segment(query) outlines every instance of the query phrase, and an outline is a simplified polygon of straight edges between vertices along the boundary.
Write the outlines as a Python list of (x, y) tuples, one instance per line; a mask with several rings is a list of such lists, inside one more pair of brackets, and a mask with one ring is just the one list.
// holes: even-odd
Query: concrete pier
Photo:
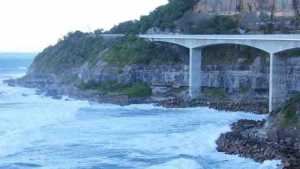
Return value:
[(202, 55), (201, 48), (189, 48), (190, 56), (189, 63), (190, 61), (189, 67), (190, 65), (189, 74), (189, 82), (190, 86), (189, 90), (189, 94), (191, 98), (195, 98), (199, 96), (201, 92), (201, 73), (202, 59)]
[(270, 54), (270, 66), (269, 99), (269, 111), (271, 112), (281, 107), (283, 103), (287, 100), (287, 88), (286, 59), (276, 55), (276, 53), (292, 49), (300, 48), (300, 34), (289, 34), (259, 35), (178, 35), (180, 34), (160, 35), (147, 34), (145, 35), (139, 35), (139, 37), (153, 41), (170, 43), (179, 45), (190, 49), (190, 68), (189, 93), (192, 98), (198, 97), (201, 93), (201, 62), (202, 58), (201, 53), (201, 49), (211, 45), (230, 44), (248, 46), (264, 51)]
[(288, 94), (287, 85), (287, 71), (286, 67), (287, 63), (287, 58), (280, 56), (272, 54), (270, 54), (270, 69), (269, 96), (269, 112), (279, 109), (277, 108), (281, 108), (284, 103), (287, 99)]

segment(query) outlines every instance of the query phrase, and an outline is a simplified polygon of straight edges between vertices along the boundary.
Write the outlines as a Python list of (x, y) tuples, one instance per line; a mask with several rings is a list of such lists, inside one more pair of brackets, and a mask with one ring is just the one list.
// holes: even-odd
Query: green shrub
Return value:
[(171, 64), (178, 63), (182, 62), (180, 55), (175, 51), (171, 48), (167, 48), (163, 45), (159, 45), (146, 41), (135, 36), (130, 35), (125, 37), (118, 43), (112, 46), (103, 56), (103, 58), (107, 63), (115, 65), (122, 66), (133, 64)]
[(219, 98), (225, 98), (227, 97), (227, 93), (225, 89), (223, 88), (204, 88), (203, 91), (203, 93), (205, 96)]
[[(257, 56), (267, 59), (269, 54), (265, 52), (251, 47), (239, 45), (234, 45), (224, 44), (222, 45), (214, 45), (206, 47), (203, 50), (203, 64), (206, 65), (227, 65), (236, 64), (249, 65), (253, 63)], [(244, 59), (242, 63), (238, 62), (240, 59)]]
[(144, 33), (149, 29), (153, 27), (159, 28), (163, 30), (167, 29), (171, 30), (175, 28), (175, 21), (181, 17), (187, 10), (191, 9), (196, 2), (198, 2), (198, 0), (169, 0), (169, 3), (165, 5), (159, 7), (152, 12), (148, 15), (147, 16), (143, 16), (137, 21), (130, 21), (124, 22), (112, 28), (109, 32), (112, 33), (136, 34), (140, 33)]
[(122, 93), (130, 97), (147, 97), (152, 95), (152, 90), (150, 86), (144, 83), (137, 83), (133, 84), (129, 86), (127, 86), (122, 89), (121, 88), (121, 93)]
[(284, 118), (283, 125), (286, 126), (290, 124), (293, 124), (298, 122), (299, 118), (297, 114), (297, 107), (299, 107), (300, 99), (300, 94), (296, 94), (296, 95), (287, 101), (287, 102), (280, 111)]
[(293, 105), (290, 105), (286, 107), (285, 108), (283, 111), (285, 119), (290, 122), (296, 120), (297, 116), (296, 117), (297, 113), (296, 114), (297, 110), (296, 106), (292, 104)]
[(91, 82), (89, 83), (81, 83), (78, 87), (83, 90), (93, 90), (98, 91), (104, 94), (110, 95), (113, 94), (117, 94), (126, 95), (130, 97), (147, 97), (152, 95), (152, 90), (150, 86), (146, 84), (141, 82), (137, 82), (132, 84), (128, 84), (128, 85), (121, 84), (115, 81), (105, 81), (107, 82), (103, 82), (100, 84)]
[(101, 37), (95, 36), (91, 36), (93, 35), (87, 33), (83, 33), (79, 31), (73, 32), (75, 33), (70, 33), (61, 40), (54, 46), (51, 46), (47, 48), (36, 57), (31, 67), (34, 71), (38, 71), (40, 73), (52, 73), (61, 75), (63, 73), (76, 68), (80, 67), (86, 61), (90, 60), (94, 60), (99, 54), (103, 50), (112, 45), (112, 42), (104, 39)]
[(229, 16), (217, 15), (210, 18), (205, 21), (199, 22), (198, 24), (194, 24), (189, 26), (188, 32), (194, 34), (239, 34), (238, 29), (239, 31), (239, 20), (238, 16)]
[(91, 82), (87, 83), (82, 82), (78, 87), (83, 90), (94, 90), (107, 94), (114, 92), (116, 92), (121, 88), (124, 86), (120, 84), (116, 81), (105, 81), (100, 84), (95, 82)]
[(248, 84), (247, 86), (245, 85), (241, 86), (240, 86), (239, 90), (241, 94), (245, 94), (248, 93), (251, 89), (251, 88)]

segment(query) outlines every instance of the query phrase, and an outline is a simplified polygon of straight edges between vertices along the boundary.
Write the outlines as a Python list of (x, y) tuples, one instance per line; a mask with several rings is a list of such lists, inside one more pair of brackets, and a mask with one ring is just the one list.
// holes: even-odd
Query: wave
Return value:
[[(36, 91), (33, 89), (29, 89), (18, 87), (10, 87), (2, 83), (0, 86), (0, 112), (0, 131), (1, 135), (0, 146), (0, 156), (4, 156), (15, 152), (19, 150), (29, 144), (34, 140), (41, 138), (43, 136), (38, 131), (41, 127), (64, 122), (65, 121), (73, 119), (80, 108), (84, 107), (89, 105), (87, 101), (82, 101), (70, 100), (66, 101), (65, 99), (57, 100), (50, 98), (38, 95), (36, 95)], [(27, 134), (31, 135), (30, 138), (26, 137)]]
[[(240, 119), (260, 120), (267, 117), (263, 115), (256, 115), (243, 112), (234, 113), (212, 109), (206, 107), (184, 108), (166, 108), (152, 104), (138, 104), (122, 106), (110, 104), (101, 104), (71, 99), (66, 96), (59, 100), (54, 99), (44, 96), (36, 95), (36, 90), (19, 87), (10, 87), (2, 82), (2, 79), (22, 77), (25, 73), (25, 67), (19, 66), (16, 71), (1, 74), (0, 79), (0, 161), (0, 169), (3, 166), (25, 168), (41, 166), (46, 169), (53, 169), (54, 164), (59, 163), (57, 168), (80, 168), (81, 163), (86, 168), (93, 168), (89, 166), (96, 168), (104, 168), (109, 162), (113, 166), (120, 166), (116, 169), (127, 168), (124, 166), (132, 166), (128, 168), (163, 169), (231, 169), (235, 168), (252, 169), (276, 169), (281, 161), (267, 161), (262, 164), (257, 163), (252, 160), (223, 154), (216, 151), (215, 141), (220, 134), (230, 130), (230, 124)], [(140, 168), (139, 163), (132, 159), (145, 159)], [(69, 145), (79, 145), (74, 148)], [(98, 162), (105, 160), (105, 164)]]

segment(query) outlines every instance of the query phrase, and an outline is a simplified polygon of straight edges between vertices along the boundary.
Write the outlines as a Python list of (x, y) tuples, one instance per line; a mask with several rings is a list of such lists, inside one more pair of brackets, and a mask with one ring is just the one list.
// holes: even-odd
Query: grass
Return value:
[(154, 64), (158, 65), (161, 64), (173, 64), (182, 62), (180, 55), (175, 51), (172, 48), (161, 45), (158, 45), (154, 43), (149, 42), (132, 35), (127, 35), (129, 36), (124, 37), (121, 41), (112, 46), (108, 51), (103, 54), (103, 58), (107, 63), (112, 65), (116, 65), (120, 67), (123, 67), (127, 65), (138, 64), (147, 64), (145, 65)]
[[(266, 59), (268, 57), (267, 53), (266, 53), (262, 51), (251, 47), (240, 45), (235, 45), (223, 44), (221, 45), (215, 45), (209, 46), (203, 49), (203, 64), (206, 65), (228, 65), (237, 64), (248, 65), (253, 63), (257, 56), (261, 56), (261, 57)], [(243, 60), (240, 64), (240, 62), (237, 62), (242, 59)]]
[(143, 83), (137, 83), (133, 84), (129, 86), (127, 86), (122, 89), (121, 88), (121, 93), (122, 93), (130, 97), (147, 97), (152, 95), (152, 90), (147, 84)]
[(62, 39), (55, 45), (47, 48), (36, 57), (32, 66), (34, 70), (40, 73), (48, 73), (60, 75), (71, 70), (75, 68), (79, 68), (85, 61), (96, 62), (97, 58), (100, 52), (107, 48), (111, 46), (113, 42), (104, 39), (100, 37), (91, 36), (87, 33), (83, 33), (78, 31), (76, 32), (70, 33)]
[(295, 96), (288, 100), (284, 107), (280, 110), (280, 112), (283, 116), (284, 117), (283, 121), (283, 125), (286, 126), (297, 123), (299, 120), (299, 118), (297, 114), (297, 109), (298, 105), (300, 102), (300, 94), (296, 94)]
[(138, 82), (126, 85), (118, 83), (119, 82), (113, 81), (107, 81), (105, 82), (100, 84), (94, 83), (81, 83), (79, 86), (80, 89), (85, 90), (93, 90), (98, 91), (107, 95), (111, 95), (115, 94), (126, 95), (131, 98), (140, 97), (147, 97), (152, 95), (152, 91), (151, 87), (147, 84), (142, 82)]
[(240, 93), (244, 94), (248, 93), (251, 89), (251, 87), (249, 86), (240, 86), (239, 90), (240, 92)]
[(204, 90), (203, 88), (203, 93), (205, 96), (219, 98), (226, 98), (227, 96), (226, 90), (223, 88), (205, 88)]

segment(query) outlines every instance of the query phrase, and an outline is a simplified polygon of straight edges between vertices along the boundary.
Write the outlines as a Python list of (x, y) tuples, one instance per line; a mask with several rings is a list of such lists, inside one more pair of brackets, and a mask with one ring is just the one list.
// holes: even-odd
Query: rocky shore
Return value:
[[(18, 79), (16, 80), (9, 80), (5, 81), (11, 86), (20, 86), (32, 88), (36, 88), (38, 94), (46, 95), (53, 98), (60, 99), (64, 95), (77, 99), (85, 99), (92, 102), (103, 103), (110, 103), (122, 105), (147, 103), (151, 103), (170, 108), (179, 108), (204, 106), (220, 110), (231, 111), (241, 111), (257, 113), (258, 114), (267, 113), (267, 106), (266, 102), (260, 101), (253, 102), (247, 101), (242, 101), (236, 102), (228, 100), (209, 99), (205, 98), (194, 100), (190, 100), (183, 97), (177, 97), (168, 95), (154, 96), (142, 98), (130, 98), (124, 95), (107, 95), (91, 90), (79, 90), (76, 86), (54, 83), (48, 83), (37, 81), (33, 83), (32, 78), (29, 82), (23, 79)], [(244, 157), (251, 158), (259, 162), (267, 160), (282, 160), (284, 165), (284, 169), (300, 169), (300, 142), (297, 142), (289, 137), (283, 139), (271, 140), (267, 135), (265, 127), (266, 121), (258, 121), (242, 120), (233, 124), (232, 125), (232, 131), (221, 135), (217, 141), (218, 151), (224, 152), (230, 154), (238, 154)]]
[(214, 99), (204, 98), (192, 100), (185, 100), (181, 98), (172, 98), (160, 102), (160, 105), (164, 107), (172, 108), (176, 107), (180, 108), (189, 107), (207, 107), (219, 110), (228, 111), (238, 111), (251, 112), (257, 114), (266, 114), (268, 111), (267, 107), (267, 103), (264, 101), (241, 101), (243, 100), (238, 101), (228, 100)]
[(300, 149), (299, 142), (295, 142), (291, 137), (287, 137), (282, 139), (273, 139), (277, 137), (275, 135), (273, 138), (267, 137), (265, 126), (266, 121), (258, 121), (244, 120), (240, 120), (232, 125), (232, 131), (228, 133), (222, 134), (216, 142), (218, 146), (218, 151), (227, 153), (228, 154), (239, 154), (240, 156), (250, 158), (260, 162), (267, 160), (281, 160), (283, 163), (284, 169), (300, 169)]
[(205, 98), (190, 100), (186, 95), (187, 92), (183, 92), (182, 96), (176, 96), (177, 93), (170, 92), (167, 94), (157, 94), (153, 96), (148, 97), (144, 97), (132, 98), (125, 95), (121, 95), (117, 94), (113, 95), (107, 95), (98, 91), (90, 90), (82, 90), (75, 86), (68, 84), (56, 83), (52, 83), (55, 81), (47, 79), (47, 81), (43, 80), (42, 81), (36, 80), (16, 79), (13, 79), (5, 81), (8, 85), (13, 86), (21, 86), (31, 88), (36, 88), (38, 94), (45, 95), (56, 99), (60, 99), (64, 95), (72, 98), (79, 99), (83, 99), (88, 100), (92, 102), (103, 103), (109, 103), (122, 105), (135, 104), (141, 104), (150, 103), (169, 108), (175, 108), (198, 107), (208, 107), (220, 110), (231, 111), (239, 111), (252, 112), (258, 114), (263, 114), (267, 113), (267, 103), (264, 101), (235, 101), (227, 99), (221, 99)]
[(107, 95), (98, 91), (92, 90), (82, 90), (77, 87), (78, 86), (68, 84), (58, 83), (57, 83), (52, 80), (51, 80), (47, 83), (46, 81), (42, 80), (43, 81), (35, 80), (28, 80), (24, 79), (20, 78), (22, 79), (14, 79), (6, 80), (5, 83), (6, 83), (10, 86), (20, 86), (28, 88), (32, 88), (36, 89), (37, 94), (46, 96), (51, 97), (55, 99), (60, 99), (64, 96), (67, 96), (71, 98), (82, 100), (87, 100), (91, 102), (104, 103), (108, 103), (122, 105), (135, 104), (148, 103), (152, 103), (152, 102), (151, 98), (129, 98), (128, 96), (124, 95)]

